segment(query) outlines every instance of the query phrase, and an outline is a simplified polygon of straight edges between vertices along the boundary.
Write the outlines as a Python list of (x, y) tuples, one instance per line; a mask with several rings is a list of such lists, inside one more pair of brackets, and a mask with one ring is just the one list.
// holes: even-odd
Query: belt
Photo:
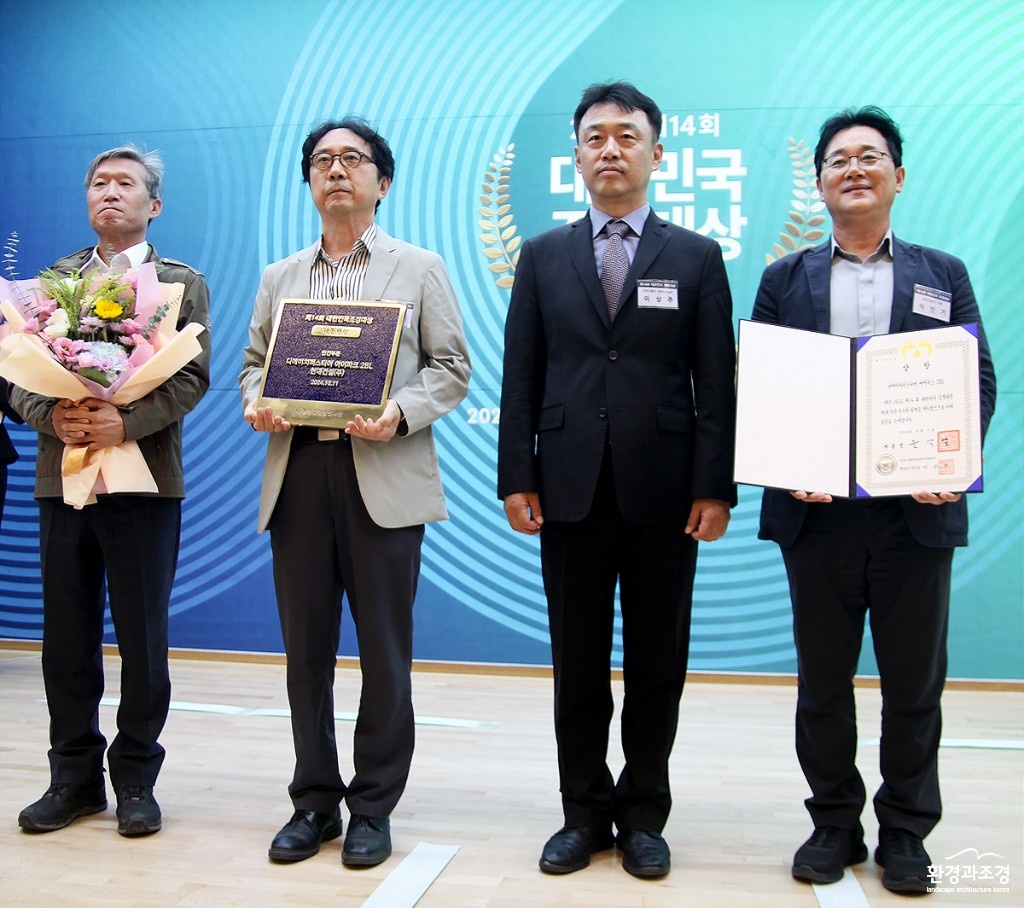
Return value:
[(292, 445), (300, 445), (329, 442), (333, 443), (340, 442), (349, 443), (349, 436), (342, 430), (312, 426), (296, 426), (293, 430)]

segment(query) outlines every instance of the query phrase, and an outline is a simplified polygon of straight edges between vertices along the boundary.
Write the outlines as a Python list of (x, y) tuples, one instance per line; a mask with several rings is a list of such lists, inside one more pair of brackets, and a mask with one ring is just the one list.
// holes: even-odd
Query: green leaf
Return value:
[(111, 382), (105, 374), (97, 369), (87, 367), (79, 369), (77, 373), (83, 377), (91, 380), (104, 387), (110, 387)]

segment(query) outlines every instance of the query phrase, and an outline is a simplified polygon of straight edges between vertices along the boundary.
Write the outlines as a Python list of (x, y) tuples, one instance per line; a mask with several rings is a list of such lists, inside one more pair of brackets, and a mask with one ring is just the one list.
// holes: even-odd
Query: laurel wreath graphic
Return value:
[(789, 150), (794, 178), (794, 187), (788, 219), (784, 225), (784, 231), (779, 236), (779, 243), (773, 244), (772, 253), (766, 253), (765, 258), (766, 265), (802, 248), (811, 246), (825, 235), (825, 231), (820, 228), (827, 218), (821, 212), (826, 209), (817, 192), (813, 156), (813, 152), (802, 139), (799, 140), (789, 137)]
[(496, 276), (495, 281), (499, 288), (508, 289), (513, 286), (515, 269), (519, 259), (522, 237), (517, 234), (517, 228), (512, 214), (510, 176), (515, 157), (513, 142), (506, 146), (500, 147), (488, 166), (482, 186), (483, 192), (479, 197), (482, 204), (478, 211), (482, 218), (478, 223), (483, 232), (480, 237), (484, 245), (483, 253), (490, 261), (487, 267)]

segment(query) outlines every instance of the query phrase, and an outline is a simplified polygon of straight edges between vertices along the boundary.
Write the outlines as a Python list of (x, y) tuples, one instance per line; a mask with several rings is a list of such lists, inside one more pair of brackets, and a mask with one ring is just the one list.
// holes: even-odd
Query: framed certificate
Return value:
[(291, 424), (343, 428), (357, 413), (368, 419), (376, 419), (382, 414), (389, 395), (403, 326), (408, 304), (396, 301), (336, 301), (288, 299), (282, 301), (276, 318), (256, 406), (268, 406)]
[(862, 338), (848, 338), (741, 319), (739, 334), (736, 462), (734, 480), (739, 483), (852, 497), (877, 497), (927, 491), (973, 492), (982, 490), (980, 395), (977, 326), (972, 324)]

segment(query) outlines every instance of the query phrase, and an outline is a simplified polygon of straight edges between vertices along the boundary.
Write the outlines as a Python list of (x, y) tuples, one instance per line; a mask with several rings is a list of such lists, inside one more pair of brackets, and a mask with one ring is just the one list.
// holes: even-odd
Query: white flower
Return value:
[(49, 318), (42, 332), (52, 338), (57, 338), (66, 337), (70, 329), (70, 324), (67, 312), (62, 308), (58, 307), (55, 311)]

